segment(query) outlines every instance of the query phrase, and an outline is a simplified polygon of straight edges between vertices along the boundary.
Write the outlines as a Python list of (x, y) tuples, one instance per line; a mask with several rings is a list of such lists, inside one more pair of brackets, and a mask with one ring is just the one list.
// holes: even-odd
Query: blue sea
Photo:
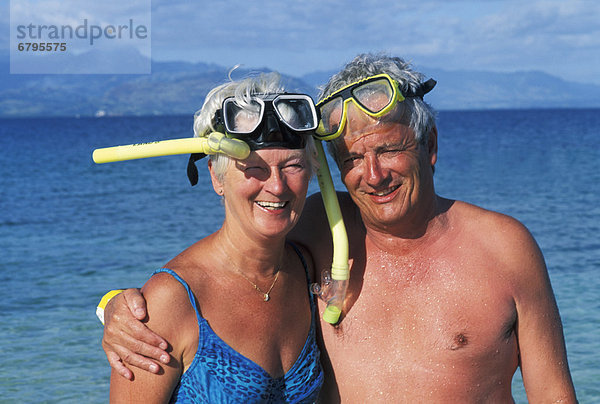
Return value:
[[(94, 315), (97, 302), (107, 289), (140, 286), (154, 270), (191, 243), (217, 229), (223, 218), (222, 208), (209, 183), (209, 177), (201, 167), (200, 185), (190, 188), (185, 173), (187, 156), (174, 156), (99, 165), (92, 163), (91, 154), (95, 148), (191, 136), (192, 117), (144, 117), (13, 119), (0, 120), (0, 403), (107, 403), (110, 370), (100, 345), (102, 327)], [(600, 110), (441, 111), (439, 114), (439, 156), (435, 177), (438, 194), (467, 201), (514, 216), (531, 229), (545, 256), (563, 321), (570, 366), (580, 403), (600, 403)], [(518, 372), (512, 386), (517, 403), (527, 402)], [(343, 189), (335, 170), (336, 188)], [(318, 191), (315, 182), (309, 192)]]

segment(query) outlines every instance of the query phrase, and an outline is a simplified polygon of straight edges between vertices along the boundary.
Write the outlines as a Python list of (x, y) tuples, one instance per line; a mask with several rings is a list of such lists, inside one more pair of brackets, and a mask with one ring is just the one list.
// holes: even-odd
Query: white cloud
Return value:
[[(295, 74), (338, 67), (358, 52), (371, 51), (388, 51), (414, 61), (416, 65), (453, 69), (472, 69), (507, 71), (537, 69), (567, 77), (573, 75), (598, 82), (600, 46), (600, 3), (595, 0), (550, 0), (526, 2), (515, 0), (478, 1), (472, 0), (425, 0), (417, 2), (387, 2), (372, 0), (348, 2), (344, 0), (323, 1), (319, 0), (290, 1), (270, 0), (251, 2), (244, 0), (213, 1), (153, 0), (152, 5), (152, 55), (158, 59), (172, 59), (212, 62), (224, 65), (243, 63), (249, 66), (266, 66)], [(129, 3), (110, 0), (113, 12), (123, 12), (124, 7), (134, 4), (127, 12), (133, 14), (140, 0)], [(77, 8), (78, 0), (65, 0), (60, 2), (64, 7)], [(11, 0), (21, 2), (35, 0)], [(104, 2), (96, 2), (100, 8)]]

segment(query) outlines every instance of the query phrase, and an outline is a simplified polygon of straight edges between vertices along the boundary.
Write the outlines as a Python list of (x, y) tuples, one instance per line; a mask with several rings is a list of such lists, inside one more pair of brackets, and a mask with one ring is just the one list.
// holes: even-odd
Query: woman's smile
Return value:
[(277, 202), (259, 201), (254, 202), (261, 207), (270, 211), (273, 211), (282, 209), (287, 206), (288, 202), (287, 201), (281, 202)]

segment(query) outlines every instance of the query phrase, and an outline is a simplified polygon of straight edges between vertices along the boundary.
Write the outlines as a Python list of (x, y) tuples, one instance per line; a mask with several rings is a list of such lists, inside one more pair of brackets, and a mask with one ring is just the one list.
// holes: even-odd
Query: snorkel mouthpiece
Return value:
[(212, 132), (207, 138), (208, 149), (204, 154), (213, 154), (220, 153), (236, 159), (242, 160), (247, 158), (250, 153), (250, 148), (244, 141), (234, 138), (228, 138), (225, 134), (218, 132)]

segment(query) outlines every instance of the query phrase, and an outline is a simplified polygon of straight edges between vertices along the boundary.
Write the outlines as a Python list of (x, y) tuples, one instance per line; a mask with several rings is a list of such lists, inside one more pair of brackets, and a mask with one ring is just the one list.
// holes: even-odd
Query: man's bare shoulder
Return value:
[(485, 209), (469, 203), (457, 201), (452, 208), (452, 216), (465, 238), (473, 239), (473, 245), (477, 245), (492, 261), (498, 263), (497, 269), (504, 269), (507, 275), (516, 276), (520, 278), (527, 277), (541, 271), (545, 272), (545, 266), (541, 252), (534, 238), (526, 226), (516, 219), (508, 215)]
[[(329, 228), (328, 219), (321, 193), (315, 193), (307, 198), (302, 214), (298, 223), (290, 234), (290, 239), (299, 242), (312, 250), (311, 245), (317, 243), (321, 246), (324, 241), (331, 240), (331, 234)], [(354, 212), (355, 207), (347, 192), (337, 192), (338, 202), (347, 228), (348, 226), (348, 219)]]
[(452, 214), (454, 219), (458, 220), (459, 225), (464, 226), (470, 230), (478, 230), (489, 237), (494, 237), (495, 242), (499, 239), (506, 239), (509, 241), (523, 237), (530, 238), (531, 235), (526, 227), (518, 220), (508, 215), (498, 212), (490, 210), (462, 201), (455, 201), (451, 209)]
[[(322, 194), (318, 192), (309, 196), (306, 201), (305, 207), (303, 211), (303, 217), (309, 218), (309, 219), (315, 215), (319, 215), (324, 216), (326, 215)], [(348, 192), (337, 191), (336, 194), (340, 207), (343, 213), (348, 210), (352, 210), (355, 206), (348, 193)]]

